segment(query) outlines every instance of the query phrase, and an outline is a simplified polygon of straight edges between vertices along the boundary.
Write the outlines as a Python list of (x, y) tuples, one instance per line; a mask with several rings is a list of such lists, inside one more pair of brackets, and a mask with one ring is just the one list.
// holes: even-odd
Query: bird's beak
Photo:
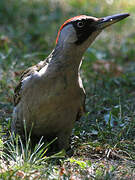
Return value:
[(96, 25), (98, 30), (101, 30), (119, 21), (131, 15), (127, 13), (121, 13), (123, 14), (118, 14), (114, 15), (101, 18), (98, 20)]

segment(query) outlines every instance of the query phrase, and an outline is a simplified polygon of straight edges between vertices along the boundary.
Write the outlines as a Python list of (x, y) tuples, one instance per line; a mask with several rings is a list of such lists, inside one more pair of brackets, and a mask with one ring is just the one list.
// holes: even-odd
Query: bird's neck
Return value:
[(71, 48), (70, 46), (67, 48), (62, 47), (64, 46), (56, 46), (56, 47), (52, 53), (52, 57), (51, 60), (49, 64), (50, 68), (54, 67), (58, 69), (59, 71), (61, 70), (63, 71), (67, 69), (68, 70), (73, 71), (73, 73), (78, 73), (78, 70), (80, 66), (83, 54), (83, 53), (80, 52), (82, 51), (78, 51), (72, 46)]

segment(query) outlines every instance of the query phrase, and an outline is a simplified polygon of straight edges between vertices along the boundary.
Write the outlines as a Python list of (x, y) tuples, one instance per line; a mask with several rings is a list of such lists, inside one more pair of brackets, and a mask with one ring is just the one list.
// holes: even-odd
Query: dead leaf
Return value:
[(65, 171), (64, 167), (61, 167), (60, 170), (59, 175), (62, 176), (63, 176), (64, 173), (65, 175)]
[(102, 60), (98, 60), (94, 63), (93, 64), (93, 70), (99, 73), (104, 74), (108, 74), (112, 76), (116, 77), (120, 76), (123, 72), (123, 68), (119, 65), (116, 64), (116, 63), (109, 61)]
[(0, 38), (0, 45), (1, 47), (5, 45), (6, 44), (8, 44), (12, 41), (6, 36), (2, 35)]
[(25, 175), (25, 173), (24, 172), (19, 170), (16, 174), (17, 177), (23, 178)]

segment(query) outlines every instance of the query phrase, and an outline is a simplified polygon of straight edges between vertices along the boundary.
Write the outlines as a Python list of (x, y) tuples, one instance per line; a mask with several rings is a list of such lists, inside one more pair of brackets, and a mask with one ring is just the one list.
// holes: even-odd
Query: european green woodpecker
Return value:
[(99, 18), (83, 15), (77, 16), (70, 19), (65, 22), (61, 27), (58, 33), (56, 41), (56, 46), (47, 59), (38, 63), (38, 64), (25, 70), (21, 77), (19, 85), (15, 88), (13, 118), (11, 126), (11, 131), (22, 136), (23, 138), (24, 132), (24, 121), (25, 123), (28, 134), (32, 129), (31, 135), (36, 138), (43, 136), (47, 139), (52, 139), (56, 137), (58, 138), (57, 144), (60, 149), (69, 149), (69, 139), (76, 120), (82, 116), (85, 111), (85, 91), (83, 87), (82, 81), (79, 73), (82, 61), (82, 57), (87, 49), (92, 43), (99, 34), (107, 27), (129, 16), (128, 12), (123, 14), (118, 14), (101, 18)]

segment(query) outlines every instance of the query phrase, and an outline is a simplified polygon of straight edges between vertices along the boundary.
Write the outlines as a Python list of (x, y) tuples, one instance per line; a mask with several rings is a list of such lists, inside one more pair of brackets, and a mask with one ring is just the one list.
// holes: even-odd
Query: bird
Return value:
[(129, 13), (120, 13), (122, 14), (117, 14), (100, 18), (90, 16), (86, 15), (81, 15), (73, 17), (64, 22), (64, 23), (60, 28), (56, 39), (56, 43), (55, 47), (50, 54), (45, 60), (41, 61), (36, 65), (29, 68), (22, 73), (20, 80), (14, 91), (14, 101), (13, 116), (11, 124), (11, 133), (18, 134), (23, 138), (24, 136), (24, 124), (25, 122), (27, 132), (31, 132), (31, 137), (44, 137), (47, 139), (53, 139), (57, 137), (57, 145), (59, 149), (64, 149), (66, 150), (70, 148), (70, 137), (75, 124), (76, 120), (80, 119), (85, 113), (85, 103), (86, 95), (80, 75), (80, 69), (82, 62), (82, 58), (85, 52), (88, 48), (94, 41), (99, 34), (107, 27), (129, 16)]

